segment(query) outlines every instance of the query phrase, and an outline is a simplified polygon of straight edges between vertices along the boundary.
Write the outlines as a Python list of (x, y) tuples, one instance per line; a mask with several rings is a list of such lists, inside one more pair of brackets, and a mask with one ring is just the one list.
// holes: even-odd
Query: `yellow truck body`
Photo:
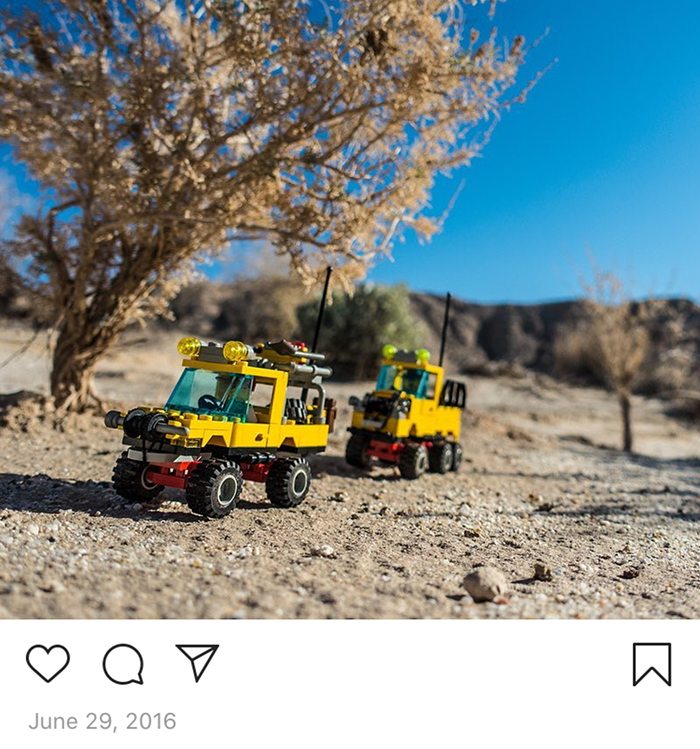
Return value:
[(376, 389), (362, 398), (350, 398), (354, 409), (349, 430), (351, 434), (346, 450), (346, 462), (361, 468), (369, 468), (374, 458), (386, 464), (396, 464), (404, 478), (417, 478), (428, 469), (442, 473), (459, 468), (462, 458), (460, 439), (462, 410), (466, 404), (466, 388), (461, 382), (446, 380), (443, 367), (429, 364), (429, 352), (423, 349), (416, 351), (397, 350), (391, 346), (386, 346)]

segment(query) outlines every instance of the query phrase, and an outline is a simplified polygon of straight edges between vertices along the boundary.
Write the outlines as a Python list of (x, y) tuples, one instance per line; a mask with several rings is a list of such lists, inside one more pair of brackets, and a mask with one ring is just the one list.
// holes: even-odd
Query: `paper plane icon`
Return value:
[(219, 647), (219, 645), (176, 645), (177, 648), (187, 657), (191, 664), (195, 681), (198, 683)]

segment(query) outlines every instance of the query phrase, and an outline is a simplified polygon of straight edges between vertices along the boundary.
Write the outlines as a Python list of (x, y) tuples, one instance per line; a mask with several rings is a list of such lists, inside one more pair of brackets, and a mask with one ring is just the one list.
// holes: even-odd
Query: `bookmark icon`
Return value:
[(644, 678), (651, 674), (655, 674), (666, 686), (671, 686), (671, 643), (633, 643), (633, 686), (637, 686)]
[(176, 645), (177, 649), (187, 657), (191, 664), (195, 682), (198, 683), (218, 649), (220, 645)]

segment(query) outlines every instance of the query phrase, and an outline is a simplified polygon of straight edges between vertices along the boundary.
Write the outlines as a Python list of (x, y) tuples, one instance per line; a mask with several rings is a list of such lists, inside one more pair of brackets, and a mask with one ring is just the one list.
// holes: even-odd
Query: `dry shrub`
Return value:
[[(337, 378), (361, 380), (375, 377), (378, 371), (383, 344), (392, 344), (399, 348), (415, 348), (421, 345), (425, 335), (425, 328), (413, 315), (410, 304), (409, 292), (404, 285), (388, 286), (365, 284), (357, 287), (353, 295), (335, 292), (325, 313), (321, 332), (319, 350), (326, 354)], [(305, 340), (311, 342), (315, 327), (319, 301), (315, 299), (299, 308), (298, 313), (299, 323)]]
[(53, 415), (53, 408), (47, 397), (42, 394), (23, 390), (13, 393), (0, 395), (0, 428), (5, 428), (15, 431), (29, 432), (34, 425), (40, 425), (41, 420), (45, 420)]
[[(493, 28), (481, 39), (479, 28), (491, 29), (490, 0), (383, 0), (351, 0), (331, 5), (285, 0), (270, 2), (184, 2), (180, 0), (50, 0), (34, 13), (13, 3), (0, 17), (0, 143), (10, 147), (47, 199), (20, 220), (13, 240), (0, 243), (0, 259), (6, 259), (14, 283), (57, 328), (50, 388), (58, 406), (80, 411), (96, 399), (91, 382), (96, 366), (132, 320), (161, 313), (191, 275), (194, 262), (235, 242), (268, 240), (308, 286), (315, 284), (329, 261), (335, 266), (334, 283), (348, 290), (376, 259), (386, 256), (409, 228), (425, 240), (441, 227), (441, 219), (428, 217), (434, 179), (470, 162), (488, 141), (493, 125), (513, 103), (523, 101), (531, 86), (514, 87), (529, 48), (521, 35), (501, 44)], [(315, 5), (326, 8), (326, 18), (318, 20)]]
[(629, 397), (638, 378), (640, 370), (649, 350), (650, 339), (647, 327), (647, 317), (644, 305), (640, 303), (622, 302), (615, 304), (603, 303), (589, 300), (586, 306), (587, 319), (586, 323), (590, 346), (590, 362), (597, 367), (608, 386), (619, 394)]
[[(592, 272), (592, 281), (582, 283), (586, 296), (583, 306), (583, 314), (577, 347), (580, 356), (586, 356), (590, 367), (599, 374), (606, 386), (616, 394), (620, 408), (623, 431), (623, 449), (627, 452), (632, 451), (631, 394), (650, 349), (649, 320), (649, 309), (646, 303), (632, 301), (621, 279), (611, 272), (603, 271), (591, 258)], [(587, 346), (587, 353), (583, 354), (583, 346)]]
[(561, 325), (553, 342), (553, 355), (555, 372), (560, 375), (566, 375), (587, 380), (601, 381), (600, 369), (592, 354), (592, 333), (582, 320)]
[[(45, 435), (48, 428), (63, 433), (84, 433), (103, 428), (103, 411), (95, 406), (80, 413), (68, 412), (56, 408), (52, 397), (33, 391), (22, 390), (12, 393), (0, 394), (0, 429), (27, 434), (32, 439)], [(118, 409), (122, 407), (120, 403), (105, 401), (105, 407)]]
[(248, 279), (234, 285), (231, 296), (227, 300), (220, 313), (213, 322), (214, 328), (221, 337), (249, 342), (296, 338), (298, 334), (297, 307), (309, 299), (303, 285), (296, 279), (269, 276), (253, 279)]

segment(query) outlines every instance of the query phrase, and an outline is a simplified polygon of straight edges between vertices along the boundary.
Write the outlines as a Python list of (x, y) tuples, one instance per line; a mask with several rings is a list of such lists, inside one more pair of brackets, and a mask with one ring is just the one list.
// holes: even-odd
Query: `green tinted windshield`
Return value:
[(428, 372), (420, 369), (413, 369), (392, 365), (383, 365), (380, 371), (377, 384), (377, 390), (390, 390), (401, 391), (419, 398), (425, 398), (427, 394), (428, 380)]
[(192, 368), (185, 368), (166, 405), (167, 409), (192, 412), (197, 414), (216, 415), (239, 418), (242, 422), (247, 420), (253, 378), (249, 375), (245, 375)]

